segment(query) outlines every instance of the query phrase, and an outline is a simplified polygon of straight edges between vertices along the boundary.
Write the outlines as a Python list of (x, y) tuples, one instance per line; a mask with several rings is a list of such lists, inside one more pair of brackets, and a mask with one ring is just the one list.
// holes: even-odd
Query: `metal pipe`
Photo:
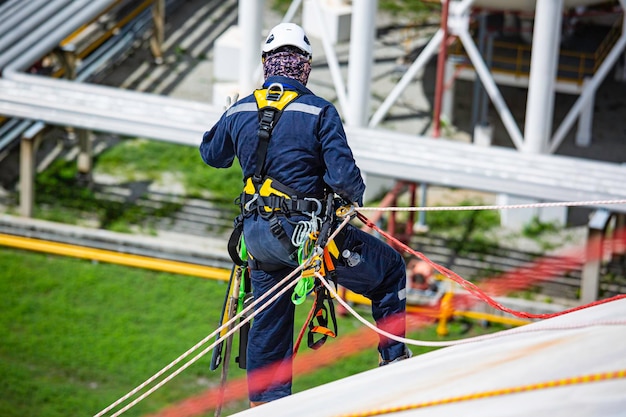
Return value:
[[(441, 29), (438, 29), (429, 42), (393, 89), (369, 121), (369, 127), (376, 127), (384, 118), (392, 106), (406, 88), (412, 81), (415, 76), (428, 62), (441, 42), (443, 35)], [(464, 13), (469, 9), (475, 0), (464, 0), (455, 8), (458, 13)]]
[[(9, 28), (7, 33), (1, 40), (6, 45), (13, 45), (22, 39), (35, 28), (36, 28), (60, 10), (66, 4), (60, 4), (56, 3), (49, 3), (44, 6), (39, 8), (25, 19), (15, 23), (15, 28)], [(70, 1), (66, 1), (62, 3), (67, 3)]]
[[(18, 119), (10, 119), (2, 125), (2, 127), (0, 130), (0, 155), (1, 155), (4, 150), (24, 132), (32, 123), (31, 121), (26, 121)], [(5, 157), (3, 156), (0, 156), (0, 161)]]
[(255, 70), (259, 64), (261, 55), (260, 50), (261, 45), (262, 19), (264, 0), (239, 0), (239, 7), (238, 12), (239, 16), (238, 25), (241, 36), (241, 40), (239, 60), (239, 92), (242, 97), (252, 92), (256, 85), (255, 78)]
[(477, 74), (480, 78), (496, 109), (502, 120), (502, 121), (514, 144), (519, 151), (523, 146), (523, 137), (516, 122), (506, 104), (498, 88), (490, 74), (488, 69), (474, 43), (467, 29), (459, 30), (458, 36), (461, 40), (470, 59), (473, 64)]
[(411, 83), (416, 75), (429, 61), (439, 46), (443, 38), (443, 31), (439, 28), (437, 31), (412, 64), (381, 105), (371, 118), (369, 123), (369, 127), (376, 127), (384, 118), (391, 107), (410, 83)]
[(286, 22), (291, 22), (302, 2), (302, 0), (293, 0), (290, 5), (286, 13), (281, 21), (281, 22), (285, 23)]
[[(479, 119), (479, 111), (481, 104), (481, 99), (484, 99), (482, 92), (482, 85), (480, 78), (476, 77), (474, 81), (472, 100), (472, 110), (471, 119), (472, 135), (473, 135)], [(481, 55), (484, 55), (485, 48), (486, 26), (486, 12), (481, 11), (477, 18), (479, 22), (478, 37), (478, 48)]]
[(116, 0), (74, 0), (59, 13), (53, 16), (43, 24), (38, 27), (21, 41), (17, 43), (4, 55), (0, 59), (0, 68), (4, 67), (3, 74), (5, 78), (9, 78), (15, 72), (24, 70), (36, 60), (47, 53), (56, 46), (66, 37), (86, 21), (92, 20)]
[(437, 65), (435, 91), (433, 117), (433, 127), (432, 136), (436, 138), (440, 137), (441, 117), (441, 112), (444, 80), (445, 76), (445, 65), (447, 53), (448, 29), (449, 1), (451, 0), (442, 0), (441, 28), (442, 32), (442, 41), (439, 47), (439, 52), (437, 60)]
[(376, 22), (377, 0), (354, 2), (352, 6), (352, 21), (350, 39), (350, 55), (348, 71), (348, 95), (349, 103), (347, 120), (351, 125), (364, 127), (367, 123), (371, 92), (371, 79)]
[(0, 5), (0, 15), (1, 15), (8, 18), (9, 17), (11, 13), (15, 13), (16, 10), (21, 10), (20, 6), (22, 6), (22, 0), (8, 0), (1, 4)]
[[(4, 11), (2, 11), (2, 22), (0, 22), (0, 37), (2, 37), (3, 43), (8, 47), (12, 42), (6, 41), (2, 36), (6, 34), (10, 34), (18, 31), (22, 33), (28, 32), (32, 29), (32, 25), (22, 25), (23, 20), (27, 20), (30, 24), (30, 20), (35, 16), (42, 14), (42, 4), (49, 4), (43, 9), (52, 8), (58, 8), (58, 1), (54, 2), (48, 2), (45, 0), (33, 0), (17, 9), (17, 11), (11, 15)], [(43, 18), (47, 17), (44, 13)]]
[(558, 68), (559, 51), (563, 5), (563, 0), (537, 0), (535, 14), (532, 44), (532, 51), (524, 134), (524, 145), (521, 151), (531, 153), (544, 153), (552, 131), (555, 95), (555, 84)]
[(581, 94), (570, 110), (553, 136), (551, 143), (548, 149), (549, 154), (556, 151), (575, 122), (584, 106), (592, 94), (594, 94), (607, 75), (619, 58), (622, 52), (626, 47), (626, 30), (622, 35), (600, 66), (594, 75), (585, 86)]
[(330, 72), (335, 88), (340, 107), (345, 118), (348, 118), (348, 100), (346, 92), (346, 88), (341, 74), (341, 70), (334, 50), (327, 35), (329, 32), (323, 16), (323, 12), (319, 1), (314, 1), (312, 2), (320, 26), (322, 30), (322, 36), (321, 38), (325, 55), (328, 62)]

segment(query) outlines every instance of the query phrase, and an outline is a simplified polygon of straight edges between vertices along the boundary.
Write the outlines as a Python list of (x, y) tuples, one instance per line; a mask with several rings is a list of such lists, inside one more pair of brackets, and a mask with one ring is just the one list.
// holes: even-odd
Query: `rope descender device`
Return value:
[(350, 204), (348, 205), (344, 205), (338, 208), (337, 208), (335, 213), (338, 218), (354, 217), (357, 213), (356, 208), (354, 204)]

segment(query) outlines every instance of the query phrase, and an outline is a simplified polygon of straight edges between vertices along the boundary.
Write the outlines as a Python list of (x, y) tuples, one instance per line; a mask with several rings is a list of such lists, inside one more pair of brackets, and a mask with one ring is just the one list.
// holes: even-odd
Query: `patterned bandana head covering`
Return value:
[(266, 79), (271, 76), (285, 76), (296, 80), (305, 85), (307, 84), (309, 75), (311, 70), (311, 66), (310, 59), (297, 52), (287, 50), (269, 54), (264, 58), (263, 67), (265, 80)]

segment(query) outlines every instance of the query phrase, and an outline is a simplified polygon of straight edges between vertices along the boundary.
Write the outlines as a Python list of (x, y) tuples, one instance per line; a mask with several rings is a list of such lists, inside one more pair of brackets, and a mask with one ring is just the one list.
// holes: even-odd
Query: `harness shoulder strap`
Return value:
[(264, 166), (268, 147), (272, 132), (286, 106), (296, 99), (299, 95), (297, 91), (285, 90), (281, 83), (273, 83), (267, 89), (255, 89), (254, 94), (258, 109), (260, 126), (258, 131), (259, 145), (257, 152), (256, 169), (252, 179), (257, 185), (260, 184), (265, 174)]

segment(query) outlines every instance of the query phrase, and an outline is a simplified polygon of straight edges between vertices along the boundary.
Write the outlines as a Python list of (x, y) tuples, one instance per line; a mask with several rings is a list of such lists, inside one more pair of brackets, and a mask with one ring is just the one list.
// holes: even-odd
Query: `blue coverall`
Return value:
[[(347, 201), (361, 204), (365, 187), (360, 171), (356, 165), (337, 110), (331, 103), (315, 95), (298, 81), (280, 76), (272, 76), (265, 81), (264, 88), (273, 83), (281, 83), (286, 90), (297, 90), (300, 96), (287, 106), (273, 130), (265, 159), (265, 174), (305, 195), (322, 196), (325, 189), (329, 189)], [(372, 300), (372, 315), (378, 326), (400, 336), (404, 336), (404, 326), (406, 273), (404, 261), (398, 252), (380, 240), (348, 224), (345, 230), (343, 248), (361, 253), (361, 262), (352, 268), (338, 260), (336, 267), (339, 284)], [(249, 380), (255, 371), (283, 362), (290, 370), (293, 345), (295, 307), (290, 298), (292, 293), (288, 290), (283, 296), (254, 318), (248, 340), (247, 363), (251, 402), (271, 401), (291, 394), (291, 377), (277, 378), (266, 386), (258, 387), (259, 383)], [(242, 168), (244, 179), (253, 175), (256, 168), (259, 123), (257, 104), (252, 94), (237, 102), (224, 113), (221, 118), (203, 137), (199, 151), (205, 163), (218, 169), (231, 166), (236, 155)], [(255, 214), (244, 218), (243, 232), (248, 252), (262, 265), (275, 265), (270, 272), (255, 268), (251, 272), (251, 281), (255, 298), (269, 290), (298, 266), (270, 231), (268, 221)], [(404, 353), (405, 345), (381, 336), (378, 350), (384, 360), (394, 359)], [(281, 221), (286, 232), (290, 237), (294, 226), (286, 221)], [(392, 317), (399, 319), (392, 328), (385, 320)], [(295, 216), (291, 219), (296, 221), (301, 217)]]

